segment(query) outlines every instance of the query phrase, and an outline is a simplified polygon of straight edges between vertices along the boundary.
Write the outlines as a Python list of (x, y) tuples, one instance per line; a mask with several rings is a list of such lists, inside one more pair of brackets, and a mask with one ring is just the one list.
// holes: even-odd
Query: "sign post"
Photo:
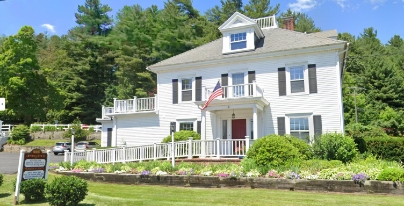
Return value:
[[(0, 111), (4, 111), (5, 109), (5, 98), (0, 98)], [(0, 136), (2, 136), (2, 125), (3, 121), (0, 120)], [(1, 144), (0, 146), (1, 148)]]
[(50, 150), (44, 153), (39, 149), (33, 149), (31, 152), (27, 153), (23, 150), (20, 151), (19, 165), (17, 178), (15, 195), (14, 202), (15, 205), (18, 204), (19, 199), (20, 187), (20, 183), (23, 181), (35, 178), (40, 178), (47, 179), (48, 175), (49, 165)]

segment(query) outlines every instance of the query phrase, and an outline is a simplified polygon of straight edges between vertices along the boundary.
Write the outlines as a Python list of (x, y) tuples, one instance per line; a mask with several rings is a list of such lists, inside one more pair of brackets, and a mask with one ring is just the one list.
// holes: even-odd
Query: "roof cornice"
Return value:
[(285, 56), (296, 55), (300, 55), (310, 53), (314, 53), (324, 51), (333, 51), (345, 48), (346, 42), (341, 42), (339, 43), (331, 44), (319, 46), (303, 48), (278, 51), (257, 54), (253, 52), (250, 54), (248, 54), (241, 56), (234, 55), (227, 58), (210, 60), (195, 62), (191, 62), (175, 64), (162, 66), (152, 66), (152, 68), (148, 67), (147, 69), (155, 73), (166, 72), (170, 71), (175, 69), (176, 71), (181, 70), (186, 70), (194, 68), (210, 66), (211, 65), (225, 64), (229, 62), (233, 64), (237, 62), (240, 62), (260, 59), (275, 58)]

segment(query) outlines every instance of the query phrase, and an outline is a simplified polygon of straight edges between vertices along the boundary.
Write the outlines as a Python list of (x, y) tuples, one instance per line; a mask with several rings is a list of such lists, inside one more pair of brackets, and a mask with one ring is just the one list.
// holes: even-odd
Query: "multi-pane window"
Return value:
[(300, 67), (294, 67), (290, 68), (290, 77), (291, 93), (303, 92), (305, 91), (304, 86), (304, 67), (302, 66), (298, 66)]
[(234, 73), (236, 74), (232, 74), (232, 78), (233, 92), (233, 97), (243, 97), (244, 95), (244, 73)]
[(246, 32), (242, 32), (244, 33), (231, 34), (231, 50), (243, 49), (247, 47), (246, 42)]
[(182, 79), (182, 101), (192, 101), (192, 79), (190, 78), (186, 78), (188, 79)]
[(300, 139), (307, 141), (309, 136), (309, 122), (308, 117), (300, 117), (298, 118), (290, 118), (290, 135), (294, 136)]
[(181, 123), (180, 124), (180, 131), (183, 130), (188, 130), (193, 131), (193, 122), (183, 122)]

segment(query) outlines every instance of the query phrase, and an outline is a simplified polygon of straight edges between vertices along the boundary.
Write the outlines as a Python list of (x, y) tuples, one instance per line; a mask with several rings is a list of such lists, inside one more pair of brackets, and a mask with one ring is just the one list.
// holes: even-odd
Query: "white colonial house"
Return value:
[[(252, 19), (236, 11), (219, 29), (224, 37), (150, 66), (147, 69), (157, 74), (157, 94), (150, 98), (136, 98), (125, 100), (114, 99), (114, 108), (103, 107), (102, 117), (96, 120), (102, 124), (102, 146), (134, 146), (157, 143), (170, 134), (170, 125), (175, 124), (175, 130), (193, 130), (199, 132), (202, 140), (231, 139), (244, 139), (246, 135), (253, 140), (269, 134), (289, 134), (303, 139), (327, 132), (344, 132), (344, 125), (341, 84), (348, 47), (348, 42), (337, 40), (336, 30), (308, 34), (294, 31), (293, 19), (286, 19), (284, 29), (278, 27), (274, 16), (257, 19)], [(219, 80), (224, 94), (212, 101), (206, 109), (201, 110)]]

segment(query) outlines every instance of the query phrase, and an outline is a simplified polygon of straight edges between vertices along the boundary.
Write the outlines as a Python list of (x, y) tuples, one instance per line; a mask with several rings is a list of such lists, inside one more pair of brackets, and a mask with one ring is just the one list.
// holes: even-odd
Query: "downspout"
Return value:
[(340, 52), (339, 54), (345, 53), (344, 58), (344, 60), (341, 72), (341, 84), (343, 81), (343, 75), (346, 64), (347, 57), (348, 55), (348, 51), (350, 43), (348, 41), (347, 44), (346, 49)]

